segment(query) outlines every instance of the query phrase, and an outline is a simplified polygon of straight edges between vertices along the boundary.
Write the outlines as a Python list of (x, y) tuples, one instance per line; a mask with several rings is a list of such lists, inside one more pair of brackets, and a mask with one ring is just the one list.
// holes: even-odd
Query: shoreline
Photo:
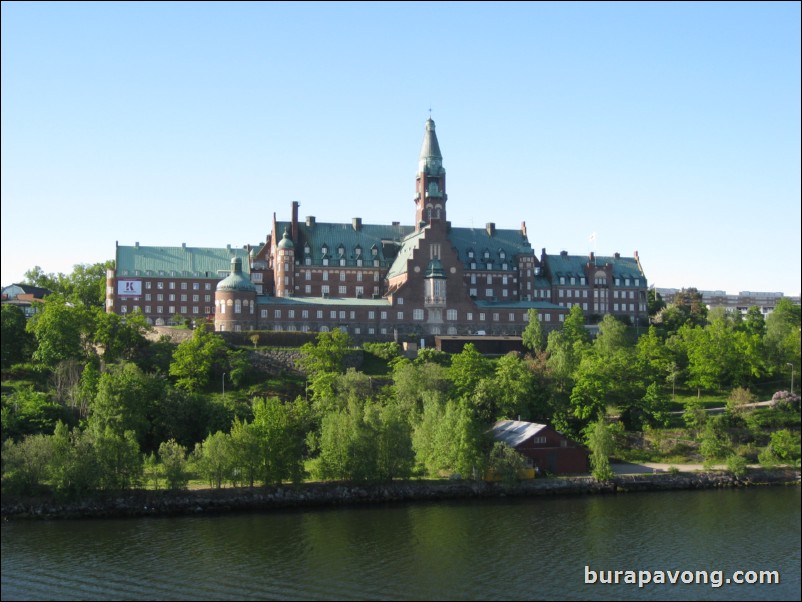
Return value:
[(599, 482), (589, 476), (542, 478), (510, 485), (480, 481), (434, 481), (416, 480), (371, 484), (357, 484), (337, 482), (246, 488), (203, 489), (178, 491), (156, 490), (133, 490), (116, 493), (103, 493), (78, 501), (59, 501), (52, 497), (28, 498), (3, 497), (0, 515), (4, 521), (17, 520), (92, 518), (130, 518), (191, 515), (208, 515), (239, 512), (255, 512), (285, 509), (315, 508), (404, 502), (565, 495), (621, 494), (632, 492), (727, 488), (783, 485), (800, 486), (800, 469), (792, 468), (749, 469), (746, 475), (739, 479), (728, 473), (714, 471), (708, 472), (619, 475), (607, 482)]

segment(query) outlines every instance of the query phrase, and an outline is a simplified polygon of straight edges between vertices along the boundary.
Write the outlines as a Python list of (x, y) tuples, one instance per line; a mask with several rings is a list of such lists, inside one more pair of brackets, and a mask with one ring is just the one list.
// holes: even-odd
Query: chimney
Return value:
[(353, 218), (352, 219), (352, 226), (355, 231), (360, 231), (362, 226), (362, 222), (361, 218), (357, 217)]
[(567, 257), (567, 251), (563, 250), (562, 250), (560, 254), (562, 258), (563, 257)]
[(527, 232), (526, 225), (525, 221), (522, 221), (521, 226), (521, 232), (523, 237), (526, 238), (527, 236)]
[(487, 223), (486, 224), (486, 230), (489, 236), (493, 236), (495, 232), (495, 223), (489, 222)]
[(306, 226), (312, 228), (315, 224), (315, 217), (313, 216), (306, 216), (306, 221), (305, 219)]
[(619, 252), (615, 252), (614, 256), (617, 260), (618, 259), (620, 258), (620, 254)]
[(291, 238), (294, 244), (298, 239), (298, 213), (299, 203), (296, 201), (292, 201), (292, 211), (291, 234)]
[(400, 222), (398, 221), (393, 221), (391, 225), (394, 226), (400, 226)]
[(186, 243), (184, 242), (182, 242), (182, 249), (186, 249)]
[(135, 248), (139, 249), (137, 248), (139, 248), (139, 243), (137, 240), (135, 243)]
[(594, 262), (595, 260), (595, 252), (591, 251), (590, 254), (589, 258), (591, 262)]

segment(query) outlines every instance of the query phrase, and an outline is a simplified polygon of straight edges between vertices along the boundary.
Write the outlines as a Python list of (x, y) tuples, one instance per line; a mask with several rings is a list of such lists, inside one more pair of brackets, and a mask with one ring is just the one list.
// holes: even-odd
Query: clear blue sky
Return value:
[(274, 214), (288, 220), (292, 200), (320, 221), (414, 222), (414, 177), (426, 119), (432, 109), (448, 178), (448, 217), (455, 226), (519, 228), (524, 220), (535, 251), (640, 255), (650, 285), (667, 287), (800, 293), (800, 3), (370, 3), (2, 3), (2, 285), (18, 281), (36, 264), (48, 272), (70, 272), (74, 264), (112, 260), (116, 244), (220, 246), (263, 242)]

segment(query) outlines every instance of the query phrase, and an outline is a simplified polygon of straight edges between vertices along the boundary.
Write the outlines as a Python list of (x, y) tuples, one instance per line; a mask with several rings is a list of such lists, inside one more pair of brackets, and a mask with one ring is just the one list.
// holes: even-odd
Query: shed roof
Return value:
[(546, 425), (523, 421), (503, 420), (499, 420), (493, 426), (491, 430), (495, 440), (503, 442), (513, 448), (516, 447), (537, 434), (547, 427)]

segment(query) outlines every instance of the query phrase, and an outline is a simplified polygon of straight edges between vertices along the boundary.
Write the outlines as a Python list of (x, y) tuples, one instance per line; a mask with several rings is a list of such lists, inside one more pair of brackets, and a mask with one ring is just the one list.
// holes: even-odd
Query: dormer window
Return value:
[(321, 249), (321, 252), (323, 256), (327, 255), (328, 253), (328, 249), (327, 245), (323, 245)]
[(472, 250), (468, 250), (467, 255), (469, 259), (475, 258), (474, 257), (474, 251)]
[(355, 247), (354, 251), (356, 258), (361, 257), (362, 250), (360, 246), (356, 246), (358, 247)]
[(341, 243), (338, 247), (338, 254), (340, 257), (344, 256), (345, 252), (345, 249), (343, 245)]
[(499, 255), (500, 259), (504, 259), (506, 258), (506, 254), (504, 250), (500, 250)]

